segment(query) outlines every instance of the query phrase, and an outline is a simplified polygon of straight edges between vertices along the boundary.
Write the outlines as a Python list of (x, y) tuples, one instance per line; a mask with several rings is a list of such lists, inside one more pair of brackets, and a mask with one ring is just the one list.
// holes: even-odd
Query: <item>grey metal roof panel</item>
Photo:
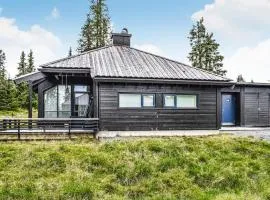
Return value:
[(91, 77), (109, 77), (116, 78), (114, 77), (125, 78), (148, 78), (165, 79), (198, 80), (221, 81), (230, 81), (228, 79), (203, 70), (186, 65), (182, 63), (159, 56), (133, 48), (126, 46), (118, 46), (113, 45), (93, 50), (74, 56), (69, 57), (42, 65), (43, 68), (79, 68), (91, 68)]

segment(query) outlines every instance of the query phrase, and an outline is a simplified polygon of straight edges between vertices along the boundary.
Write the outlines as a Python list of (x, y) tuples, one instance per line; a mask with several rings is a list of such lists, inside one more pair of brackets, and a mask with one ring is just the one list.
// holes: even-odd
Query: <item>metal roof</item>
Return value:
[(42, 65), (41, 68), (74, 68), (81, 69), (90, 68), (92, 78), (93, 77), (124, 78), (139, 78), (164, 79), (187, 80), (219, 81), (231, 81), (224, 77), (216, 75), (200, 69), (189, 66), (179, 62), (175, 61), (127, 46), (120, 46), (113, 45), (93, 50), (77, 55), (69, 57)]

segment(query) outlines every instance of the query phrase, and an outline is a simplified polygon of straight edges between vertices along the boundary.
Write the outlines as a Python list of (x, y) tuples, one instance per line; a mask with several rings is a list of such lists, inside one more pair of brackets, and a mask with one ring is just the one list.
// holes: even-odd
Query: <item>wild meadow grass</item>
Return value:
[(270, 144), (248, 138), (236, 138), (229, 136), (213, 136), (215, 137), (197, 138), (138, 139), (131, 139), (123, 141), (98, 142), (86, 139), (73, 141), (37, 142), (22, 142), (0, 143), (0, 199), (111, 199), (153, 199), (157, 200), (170, 199), (208, 199), (223, 200), (270, 199)]
[[(17, 109), (19, 110), (11, 111), (9, 110), (5, 111), (1, 110), (0, 113), (0, 119), (7, 118), (28, 118), (28, 110), (26, 109)], [(36, 109), (33, 109), (32, 116), (33, 114), (33, 118), (37, 118), (37, 114), (38, 114)]]

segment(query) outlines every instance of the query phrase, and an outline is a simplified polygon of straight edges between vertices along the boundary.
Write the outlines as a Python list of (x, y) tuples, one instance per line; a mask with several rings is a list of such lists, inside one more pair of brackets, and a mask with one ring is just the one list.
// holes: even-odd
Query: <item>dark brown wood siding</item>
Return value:
[[(99, 83), (99, 107), (100, 129), (103, 130), (168, 130), (195, 129), (216, 129), (217, 125), (217, 90), (215, 87), (199, 86), (164, 85), (152, 84), (139, 84), (103, 83)], [(148, 109), (144, 108), (128, 109), (119, 108), (118, 103), (118, 93), (152, 93), (156, 94), (156, 107)], [(194, 94), (198, 95), (198, 109), (191, 109), (163, 108), (163, 94)]]
[(250, 88), (245, 88), (245, 103), (244, 108), (245, 106), (245, 125), (248, 126), (269, 126), (269, 96), (270, 90), (267, 88), (252, 88), (248, 87)]

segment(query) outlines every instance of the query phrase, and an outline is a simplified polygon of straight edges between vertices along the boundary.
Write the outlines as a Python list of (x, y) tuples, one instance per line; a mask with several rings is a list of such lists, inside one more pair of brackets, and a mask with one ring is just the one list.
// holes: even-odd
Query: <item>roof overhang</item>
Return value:
[(34, 72), (18, 77), (14, 79), (13, 79), (16, 84), (19, 84), (25, 82), (32, 82), (32, 83), (36, 81), (38, 81), (45, 78), (47, 76), (44, 73), (37, 71), (35, 72)]
[(49, 67), (42, 67), (44, 68), (40, 68), (39, 71), (45, 73), (64, 73), (81, 74), (89, 74), (90, 76), (91, 72), (91, 69), (89, 68), (71, 68)]
[(102, 77), (96, 77), (95, 76), (94, 81), (99, 82), (110, 82), (129, 83), (150, 83), (169, 84), (177, 84), (186, 85), (184, 84), (193, 85), (209, 85), (224, 86), (228, 86), (235, 85), (235, 83), (228, 81), (219, 81), (201, 80), (188, 80), (164, 79), (156, 79), (132, 78), (120, 78)]

